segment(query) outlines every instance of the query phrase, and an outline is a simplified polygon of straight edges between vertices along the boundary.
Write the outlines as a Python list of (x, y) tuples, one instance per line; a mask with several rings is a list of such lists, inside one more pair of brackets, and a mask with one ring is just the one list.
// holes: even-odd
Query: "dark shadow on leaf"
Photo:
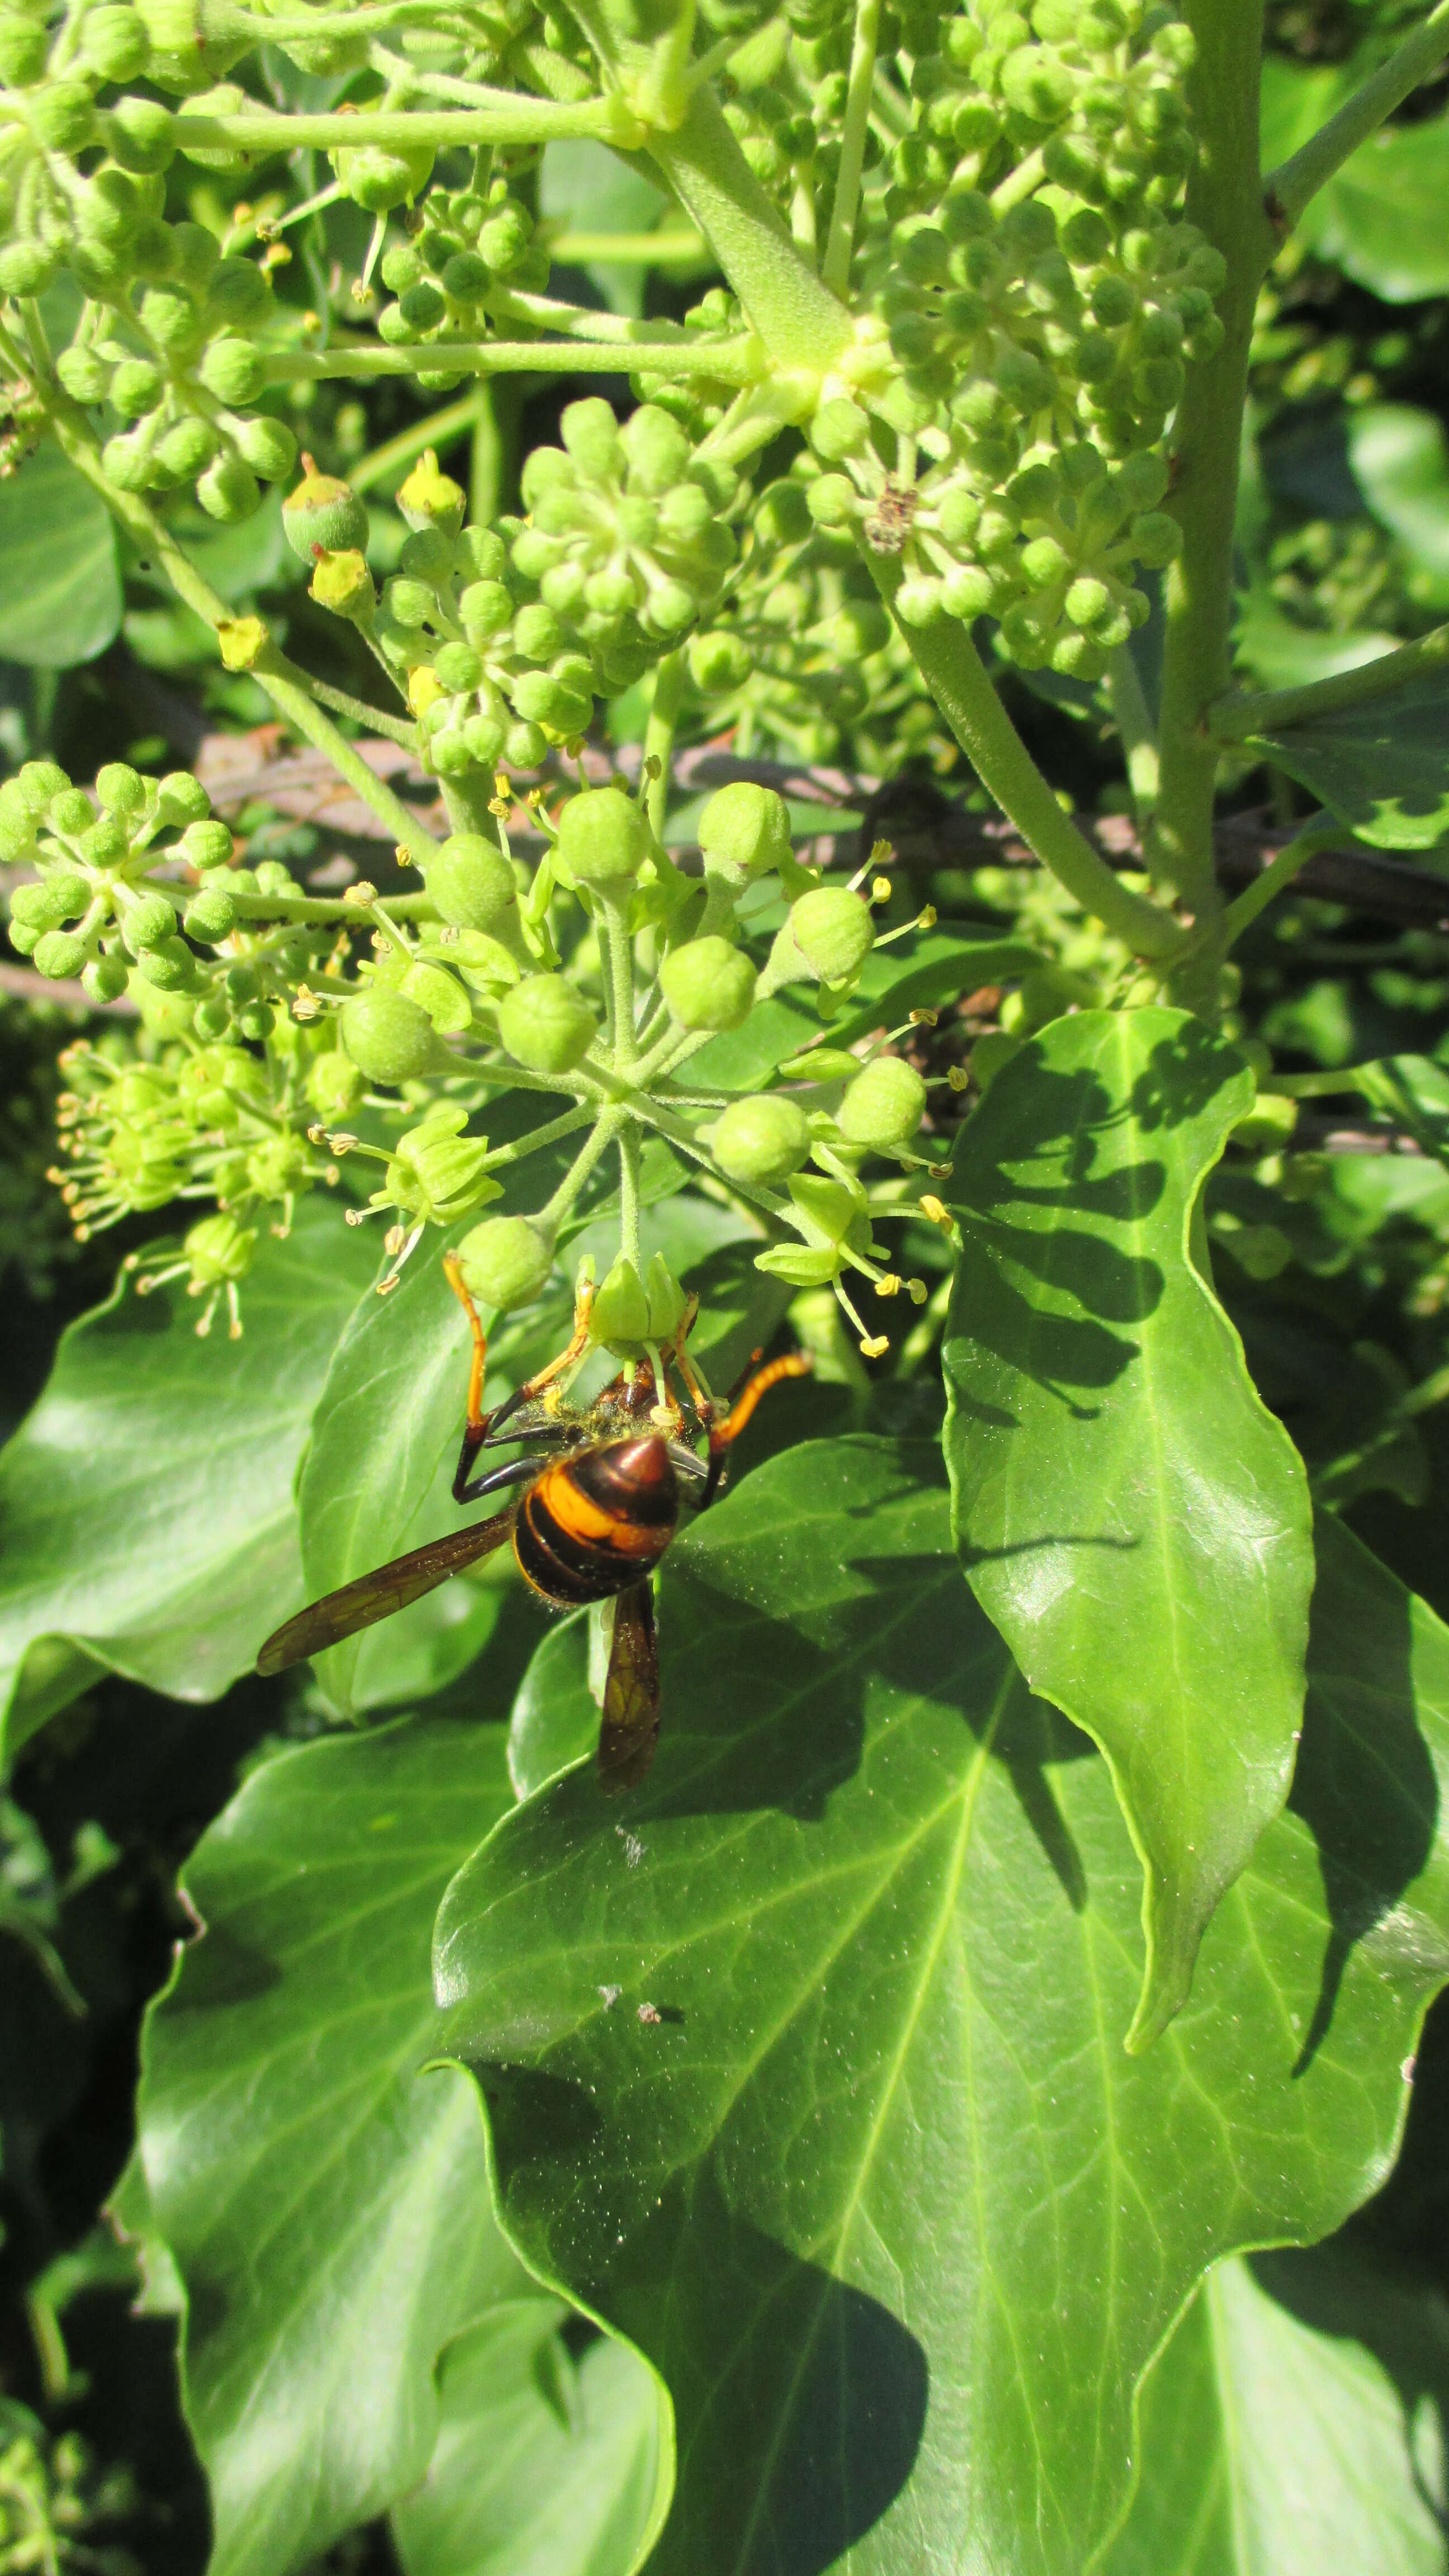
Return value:
[[(659, 2563), (670, 2569), (726, 2564), (739, 2576), (822, 2576), (871, 2531), (905, 2487), (919, 2451), (929, 2403), (929, 2363), (920, 2342), (879, 2302), (775, 2242), (739, 2214), (729, 2183), (729, 2145), (722, 2142), (700, 2167), (671, 2181), (640, 2224), (598, 2226), (610, 2207), (611, 2176), (595, 2152), (579, 2181), (588, 2212), (577, 2212), (566, 2270), (592, 2246), (610, 2249), (603, 2275), (574, 2282), (576, 2296), (640, 2344), (666, 2378), (676, 2411), (680, 2476)], [(548, 2160), (572, 2163), (595, 2115), (580, 2085), (490, 2067), (476, 2070), (489, 2100), (507, 2219), (525, 2252), (547, 2270), (560, 2255), (522, 2198), (515, 2206), (512, 2176), (526, 2180), (544, 2140)]]
[(1403, 2411), (1405, 2453), (1420, 2501), (1447, 2538), (1449, 2521), (1442, 2498), (1424, 2480), (1420, 2462), (1426, 2447), (1420, 2410), (1427, 2404), (1437, 2413), (1440, 2444), (1449, 2425), (1449, 2304), (1420, 2278), (1402, 2283), (1345, 2246), (1332, 2242), (1308, 2249), (1276, 2249), (1250, 2258), (1257, 2286), (1304, 2326), (1320, 2334), (1359, 2344), (1370, 2351), (1393, 2383)]
[[(1312, 1604), (1308, 1659), (1309, 1687), (1303, 1735), (1288, 1806), (1308, 1825), (1317, 1843), (1330, 1926), (1317, 2005), (1293, 2073), (1306, 2073), (1330, 2027), (1345, 1968), (1358, 1944), (1379, 1937), (1429, 1858), (1435, 1839), (1439, 1797), (1433, 1763), (1415, 1720), (1408, 1597), (1366, 1557), (1342, 1544), (1334, 1549), (1332, 1575), (1325, 1578), (1322, 1562)], [(1425, 1927), (1414, 1918), (1405, 1931), (1417, 1954)]]
[(1189, 1019), (1172, 1037), (1161, 1040), (1152, 1052), (1147, 1066), (1135, 1082), (1130, 1105), (1135, 1122), (1144, 1129), (1170, 1128), (1201, 1115), (1240, 1068), (1230, 1059), (1225, 1062), (1220, 1041), (1203, 1020)]
[(280, 1984), (284, 1971), (274, 1957), (242, 1940), (223, 1924), (208, 1924), (187, 1951), (188, 1970), (167, 1999), (168, 2018), (253, 2002)]

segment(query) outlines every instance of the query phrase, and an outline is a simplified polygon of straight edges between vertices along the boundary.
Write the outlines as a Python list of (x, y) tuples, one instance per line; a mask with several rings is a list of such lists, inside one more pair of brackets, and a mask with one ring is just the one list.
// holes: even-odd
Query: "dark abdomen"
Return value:
[(531, 1586), (556, 1605), (567, 1606), (605, 1599), (641, 1580), (655, 1568), (675, 1532), (679, 1506), (677, 1482), (664, 1440), (656, 1436), (616, 1442), (549, 1465), (526, 1491), (516, 1519), (513, 1542), (518, 1564)]

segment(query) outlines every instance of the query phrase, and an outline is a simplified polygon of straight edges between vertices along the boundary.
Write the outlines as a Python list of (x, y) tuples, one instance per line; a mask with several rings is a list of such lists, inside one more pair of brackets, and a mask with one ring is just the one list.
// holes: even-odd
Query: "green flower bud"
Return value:
[(295, 1191), (306, 1174), (306, 1148), (301, 1139), (291, 1134), (267, 1139), (251, 1149), (247, 1157), (247, 1177), (251, 1189), (263, 1198), (284, 1199)]
[(849, 1144), (887, 1153), (906, 1144), (919, 1128), (926, 1106), (926, 1086), (920, 1074), (901, 1058), (883, 1055), (870, 1064), (849, 1084), (835, 1116), (840, 1132)]
[(337, 178), (347, 196), (373, 214), (386, 213), (403, 204), (411, 205), (431, 177), (435, 147), (421, 143), (402, 149), (367, 146), (338, 148), (329, 154)]
[(568, 405), (561, 416), (560, 429), (564, 448), (588, 479), (597, 483), (622, 479), (626, 463), (626, 452), (612, 407), (603, 398), (587, 398)]
[(440, 470), (435, 452), (429, 449), (423, 455), (399, 489), (396, 497), (399, 509), (410, 527), (416, 530), (439, 528), (455, 539), (461, 527), (466, 507), (466, 496), (460, 487)]
[(216, 451), (219, 436), (210, 423), (197, 415), (190, 415), (172, 426), (157, 442), (154, 453), (156, 463), (163, 469), (167, 482), (176, 484), (193, 481), (210, 462)]
[(838, 1250), (834, 1246), (807, 1247), (803, 1245), (783, 1245), (770, 1248), (756, 1256), (753, 1267), (767, 1275), (777, 1277), (796, 1287), (807, 1288), (824, 1286), (841, 1274), (842, 1262)]
[(40, 80), (45, 72), (49, 47), (49, 33), (45, 25), (20, 15), (7, 15), (0, 22), (0, 79), (7, 87), (26, 88)]
[(202, 359), (198, 373), (202, 384), (220, 401), (229, 406), (247, 405), (257, 400), (265, 388), (266, 370), (262, 357), (248, 342), (236, 335), (224, 334), (212, 341)]
[(749, 677), (754, 666), (750, 651), (741, 638), (726, 629), (694, 634), (686, 646), (690, 675), (695, 687), (706, 697), (718, 697), (740, 687)]
[(698, 834), (707, 875), (717, 875), (738, 891), (760, 876), (788, 864), (792, 856), (786, 803), (775, 791), (740, 780), (716, 791), (707, 801), (699, 817)]
[(197, 979), (196, 962), (182, 938), (170, 936), (146, 946), (137, 961), (137, 972), (145, 980), (168, 992), (183, 992), (193, 990)]
[(553, 1267), (552, 1243), (525, 1217), (492, 1218), (471, 1230), (457, 1247), (457, 1260), (466, 1286), (480, 1302), (500, 1312), (528, 1305), (541, 1294)]
[(678, 423), (656, 404), (644, 404), (632, 414), (619, 433), (628, 461), (628, 481), (631, 492), (659, 496), (684, 479), (690, 460), (689, 443)]
[(847, 986), (856, 978), (874, 942), (874, 928), (868, 904), (861, 897), (842, 888), (820, 887), (798, 898), (792, 907), (785, 935), (813, 975), (835, 987)]
[(530, 722), (519, 722), (509, 727), (504, 740), (504, 757), (509, 766), (517, 771), (535, 769), (543, 759), (548, 748), (547, 740), (538, 725)]
[(247, 466), (264, 481), (279, 482), (292, 471), (297, 455), (296, 435), (283, 423), (265, 414), (239, 422), (234, 432), (237, 449)]
[(122, 6), (102, 6), (91, 10), (81, 23), (81, 60), (86, 68), (107, 83), (127, 80), (144, 73), (150, 49), (149, 38), (143, 21), (132, 7)]
[(261, 495), (255, 475), (240, 457), (223, 452), (208, 467), (197, 483), (196, 497), (209, 516), (223, 524), (233, 524), (251, 516), (260, 505)]
[(461, 621), (471, 644), (480, 648), (510, 626), (515, 612), (515, 604), (511, 594), (501, 581), (488, 578), (471, 583), (462, 593), (459, 603)]
[(81, 981), (90, 998), (99, 1004), (107, 1004), (119, 998), (127, 986), (127, 968), (118, 957), (107, 954), (90, 960), (82, 969)]
[(87, 953), (85, 943), (73, 934), (62, 930), (47, 931), (38, 939), (31, 953), (33, 964), (42, 975), (56, 979), (77, 977), (86, 963)]
[(805, 497), (809, 514), (819, 527), (843, 529), (864, 515), (864, 505), (854, 485), (846, 475), (826, 473), (806, 486)]
[(143, 176), (165, 172), (175, 155), (174, 114), (157, 102), (137, 97), (126, 97), (118, 101), (101, 120), (110, 154), (122, 171)]
[(73, 347), (62, 351), (56, 362), (56, 373), (65, 390), (75, 401), (88, 405), (100, 403), (108, 397), (113, 368), (93, 350)]
[(656, 1342), (667, 1342), (677, 1331), (689, 1304), (686, 1293), (670, 1269), (662, 1254), (656, 1251), (650, 1262), (645, 1283), (648, 1302), (648, 1338)]
[(193, 1026), (197, 1035), (204, 1039), (220, 1038), (228, 1032), (232, 1017), (231, 1005), (224, 992), (216, 992), (205, 997), (197, 1003), (193, 1018)]
[(22, 956), (29, 957), (43, 934), (23, 922), (12, 918), (9, 928), (10, 945)]
[(650, 1334), (650, 1303), (633, 1264), (621, 1253), (596, 1291), (591, 1314), (592, 1339), (620, 1357), (628, 1357)]
[(238, 255), (224, 256), (216, 266), (206, 293), (206, 320), (208, 331), (214, 332), (221, 328), (241, 329), (262, 319), (271, 304), (271, 289), (266, 275), (251, 261)]
[(709, 1141), (715, 1162), (729, 1178), (746, 1185), (776, 1187), (806, 1162), (813, 1141), (808, 1120), (798, 1104), (782, 1095), (769, 1093), (736, 1101), (723, 1112), (714, 1127)]
[(374, 989), (350, 998), (342, 1007), (340, 1022), (342, 1044), (354, 1064), (371, 1081), (396, 1085), (417, 1078), (432, 1068), (437, 1058), (438, 1044), (431, 1018), (421, 1004), (400, 993)]
[(456, 978), (440, 965), (416, 961), (403, 977), (400, 989), (405, 996), (423, 1007), (437, 1032), (443, 1036), (460, 1034), (472, 1024), (472, 1006), (468, 994)]
[(1176, 560), (1182, 549), (1183, 538), (1180, 523), (1166, 511), (1151, 511), (1140, 516), (1133, 522), (1130, 537), (1133, 555), (1148, 570), (1162, 570)]
[(604, 894), (622, 893), (632, 886), (651, 850), (651, 835), (644, 815), (632, 799), (616, 787), (582, 791), (566, 803), (559, 818), (556, 855), (567, 880)]
[(323, 1120), (335, 1120), (346, 1116), (358, 1105), (366, 1086), (362, 1072), (340, 1048), (332, 1047), (317, 1057), (308, 1069), (305, 1085), (307, 1099)]
[(516, 887), (511, 867), (496, 845), (477, 835), (453, 835), (423, 862), (425, 887), (444, 922), (461, 930), (494, 931), (516, 902)]
[(499, 1033), (504, 1048), (515, 1060), (531, 1070), (552, 1074), (567, 1074), (583, 1061), (597, 1033), (595, 1015), (583, 995), (560, 974), (526, 976), (498, 1005)]
[(96, 139), (96, 116), (91, 90), (84, 81), (53, 78), (27, 106), (28, 121), (37, 140), (47, 150), (70, 157), (80, 154)]
[(738, 1027), (748, 1017), (755, 995), (756, 973), (749, 959), (723, 938), (712, 935), (692, 941), (667, 953), (660, 966), (660, 986), (673, 1019), (685, 1030), (721, 1032)]
[(227, 937), (235, 927), (239, 916), (234, 898), (224, 887), (218, 885), (205, 888), (192, 899), (183, 916), (183, 925), (190, 938), (214, 945)]
[[(366, 551), (370, 525), (364, 504), (344, 480), (319, 472), (310, 454), (302, 454), (303, 479), (282, 503), (282, 524), (290, 547), (301, 560), (310, 564), (319, 549), (325, 553)], [(245, 343), (219, 342), (208, 354), (209, 361), (217, 348), (242, 348), (250, 356)]]
[(78, 871), (67, 868), (53, 869), (40, 879), (17, 886), (11, 898), (12, 919), (38, 932), (58, 929), (67, 921), (83, 915), (90, 897), (90, 884)]
[(237, 1025), (242, 1036), (257, 1043), (263, 1043), (274, 1034), (277, 1024), (276, 1013), (270, 1005), (260, 1001), (244, 1006), (238, 1014)]
[(453, 642), (444, 645), (434, 656), (433, 666), (444, 689), (453, 692), (468, 692), (477, 688), (483, 676), (483, 663), (478, 653), (471, 645)]
[[(180, 853), (190, 865), (200, 871), (227, 865), (233, 854), (234, 843), (230, 828), (217, 818), (197, 819), (188, 823), (179, 843)], [(259, 891), (278, 891), (261, 885), (259, 877)], [(163, 781), (163, 795), (172, 782)], [(196, 784), (188, 779), (187, 786)], [(204, 791), (197, 790), (204, 797)]]
[(244, 1227), (229, 1214), (218, 1213), (201, 1220), (188, 1231), (182, 1246), (191, 1264), (194, 1283), (201, 1288), (212, 1288), (242, 1279), (251, 1266), (258, 1239), (256, 1229)]
[[(509, 693), (518, 715), (533, 728), (548, 726), (561, 738), (570, 739), (585, 731), (592, 715), (592, 699), (549, 673), (533, 671), (520, 674), (509, 683)], [(518, 766), (526, 765), (510, 752), (510, 759)]]
[[(159, 892), (147, 892), (128, 906), (122, 921), (123, 934), (127, 945), (138, 958), (147, 951), (175, 941), (176, 911), (169, 899)], [(157, 977), (157, 981), (166, 982), (166, 977)]]
[(187, 772), (167, 773), (160, 781), (158, 791), (158, 810), (161, 821), (170, 824), (190, 824), (204, 819), (209, 815), (210, 801), (207, 792), (193, 775)]

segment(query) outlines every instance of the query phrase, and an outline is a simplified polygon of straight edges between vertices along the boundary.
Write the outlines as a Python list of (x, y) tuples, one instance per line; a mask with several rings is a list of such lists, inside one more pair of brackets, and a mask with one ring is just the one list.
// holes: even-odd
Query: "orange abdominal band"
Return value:
[(544, 1473), (530, 1492), (529, 1503), (566, 1536), (581, 1547), (653, 1561), (661, 1551), (661, 1534), (658, 1527), (629, 1520), (581, 1491), (571, 1472), (572, 1462), (565, 1461)]

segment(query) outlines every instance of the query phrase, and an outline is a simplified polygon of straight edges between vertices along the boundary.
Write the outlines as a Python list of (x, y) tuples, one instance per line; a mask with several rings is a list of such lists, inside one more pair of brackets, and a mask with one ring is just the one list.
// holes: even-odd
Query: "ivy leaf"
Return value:
[(93, 660), (114, 639), (121, 622), (122, 594), (114, 524), (103, 502), (59, 449), (46, 443), (0, 486), (0, 659), (57, 670)]
[(728, 1093), (758, 1089), (778, 1064), (824, 1034), (831, 1046), (848, 1045), (882, 1024), (892, 1025), (915, 1008), (931, 1007), (987, 984), (1024, 975), (1045, 962), (1040, 951), (1020, 939), (980, 940), (945, 926), (869, 953), (856, 989), (824, 1029), (813, 990), (805, 985), (788, 989), (757, 1005), (739, 1029), (714, 1039), (688, 1062), (682, 1079)]
[(1436, 677), (1408, 684), (1390, 695), (1316, 719), (1305, 719), (1262, 730), (1250, 742), (1307, 788), (1364, 843), (1389, 850), (1436, 847), (1449, 831), (1449, 706), (1442, 680)]
[(262, 1765), (201, 1840), (185, 1872), (185, 1894), (205, 1925), (147, 2018), (138, 2109), (144, 2224), (166, 2247), (187, 2296), (181, 2360), (187, 2417), (210, 2481), (215, 2537), (209, 2576), (285, 2576), (414, 2485), (430, 2460), (438, 2418), (433, 2369), (443, 2345), (497, 2301), (530, 2288), (491, 2218), (482, 2124), (473, 2087), (450, 2069), (421, 2072), (433, 2031), (426, 1951), (436, 1901), (461, 1857), (511, 1802), (502, 1731), (426, 1717), (288, 1752)]
[(425, 2481), (392, 2512), (392, 2531), (406, 2576), (598, 2576), (630, 2576), (648, 2542), (669, 2426), (654, 2376), (633, 2351), (609, 2337), (594, 2341), (577, 2366), (557, 2331), (564, 2312), (553, 2303), (536, 2298), (498, 2308), (448, 2349), (440, 2372), (440, 2433)]
[[(1449, 290), (1449, 255), (1440, 218), (1449, 158), (1449, 119), (1442, 117), (1381, 128), (1334, 173), (1307, 206), (1295, 230), (1306, 246), (1388, 302), (1410, 302)], [(1262, 66), (1262, 168), (1274, 170), (1312, 137), (1360, 85), (1365, 68), (1356, 58), (1339, 64), (1304, 64), (1270, 53)]]
[(0, 1700), (7, 1701), (31, 1649), (41, 1641), (69, 1640), (81, 1654), (47, 1652), (35, 1691), (24, 1690), (8, 1739), (11, 1751), (102, 1664), (176, 1698), (214, 1699), (251, 1663), (264, 1636), (304, 1598), (292, 1490), (297, 1465), (337, 1337), (372, 1274), (371, 1255), (321, 1202), (302, 1202), (291, 1238), (265, 1244), (244, 1287), (242, 1339), (195, 1335), (196, 1306), (177, 1283), (140, 1302), (129, 1287), (64, 1333), (47, 1389), (0, 1459)]
[(1007, 1065), (960, 1136), (946, 1198), (960, 1221), (962, 1252), (943, 1351), (950, 1399), (946, 1439), (959, 1544), (971, 1584), (1031, 1684), (1089, 1732), (1107, 1756), (1143, 1866), (1147, 1972), (1126, 2044), (1147, 2046), (1185, 1999), (1203, 1926), (1287, 1792), (1299, 1726), (1312, 1550), (1306, 1478), (1295, 1448), (1254, 1390), (1236, 1333), (1189, 1254), (1189, 1230), (1204, 1179), (1254, 1094), (1239, 1054), (1188, 1015), (1154, 1008), (1120, 1015), (1088, 1011), (1056, 1021)]
[(1099, 2576), (1319, 2576), (1323, 2568), (1372, 2569), (1374, 2576), (1442, 2576), (1444, 2558), (1443, 2478), (1436, 2434), (1412, 2414), (1416, 2397), (1443, 2390), (1449, 2355), (1442, 2303), (1430, 2292), (1396, 2287), (1333, 2248), (1229, 2261), (1214, 2269), (1145, 2385), (1141, 2416), (1142, 2479), (1126, 2524), (1098, 2564)]
[(1430, 1058), (1408, 1054), (1376, 1060), (1354, 1069), (1353, 1084), (1375, 1109), (1404, 1126), (1427, 1155), (1449, 1164), (1449, 1071)]
[(653, 1772), (626, 1800), (604, 1800), (585, 1762), (508, 1814), (446, 1893), (435, 1934), (435, 1974), (453, 2048), (477, 2070), (490, 2108), (501, 2219), (531, 2269), (635, 2343), (662, 2376), (677, 2412), (678, 2486), (654, 2576), (813, 2576), (842, 2561), (858, 2576), (973, 2565), (1029, 2576), (1078, 2576), (1127, 2501), (1134, 2387), (1206, 2266), (1241, 2245), (1322, 2235), (1382, 2181), (1400, 2136), (1409, 2056), (1429, 1997), (1449, 1972), (1449, 1853), (1436, 1827), (1449, 1777), (1449, 1634), (1336, 1523), (1326, 1526), (1311, 1708), (1292, 1809), (1272, 1822), (1206, 1932), (1191, 2006), (1143, 2056), (1119, 2045), (1140, 1971), (1139, 1872), (1105, 1766), (1082, 1734), (1028, 1693), (960, 1576), (931, 1445), (846, 1439), (769, 1461), (669, 1551), (659, 1581), (664, 1723)]

